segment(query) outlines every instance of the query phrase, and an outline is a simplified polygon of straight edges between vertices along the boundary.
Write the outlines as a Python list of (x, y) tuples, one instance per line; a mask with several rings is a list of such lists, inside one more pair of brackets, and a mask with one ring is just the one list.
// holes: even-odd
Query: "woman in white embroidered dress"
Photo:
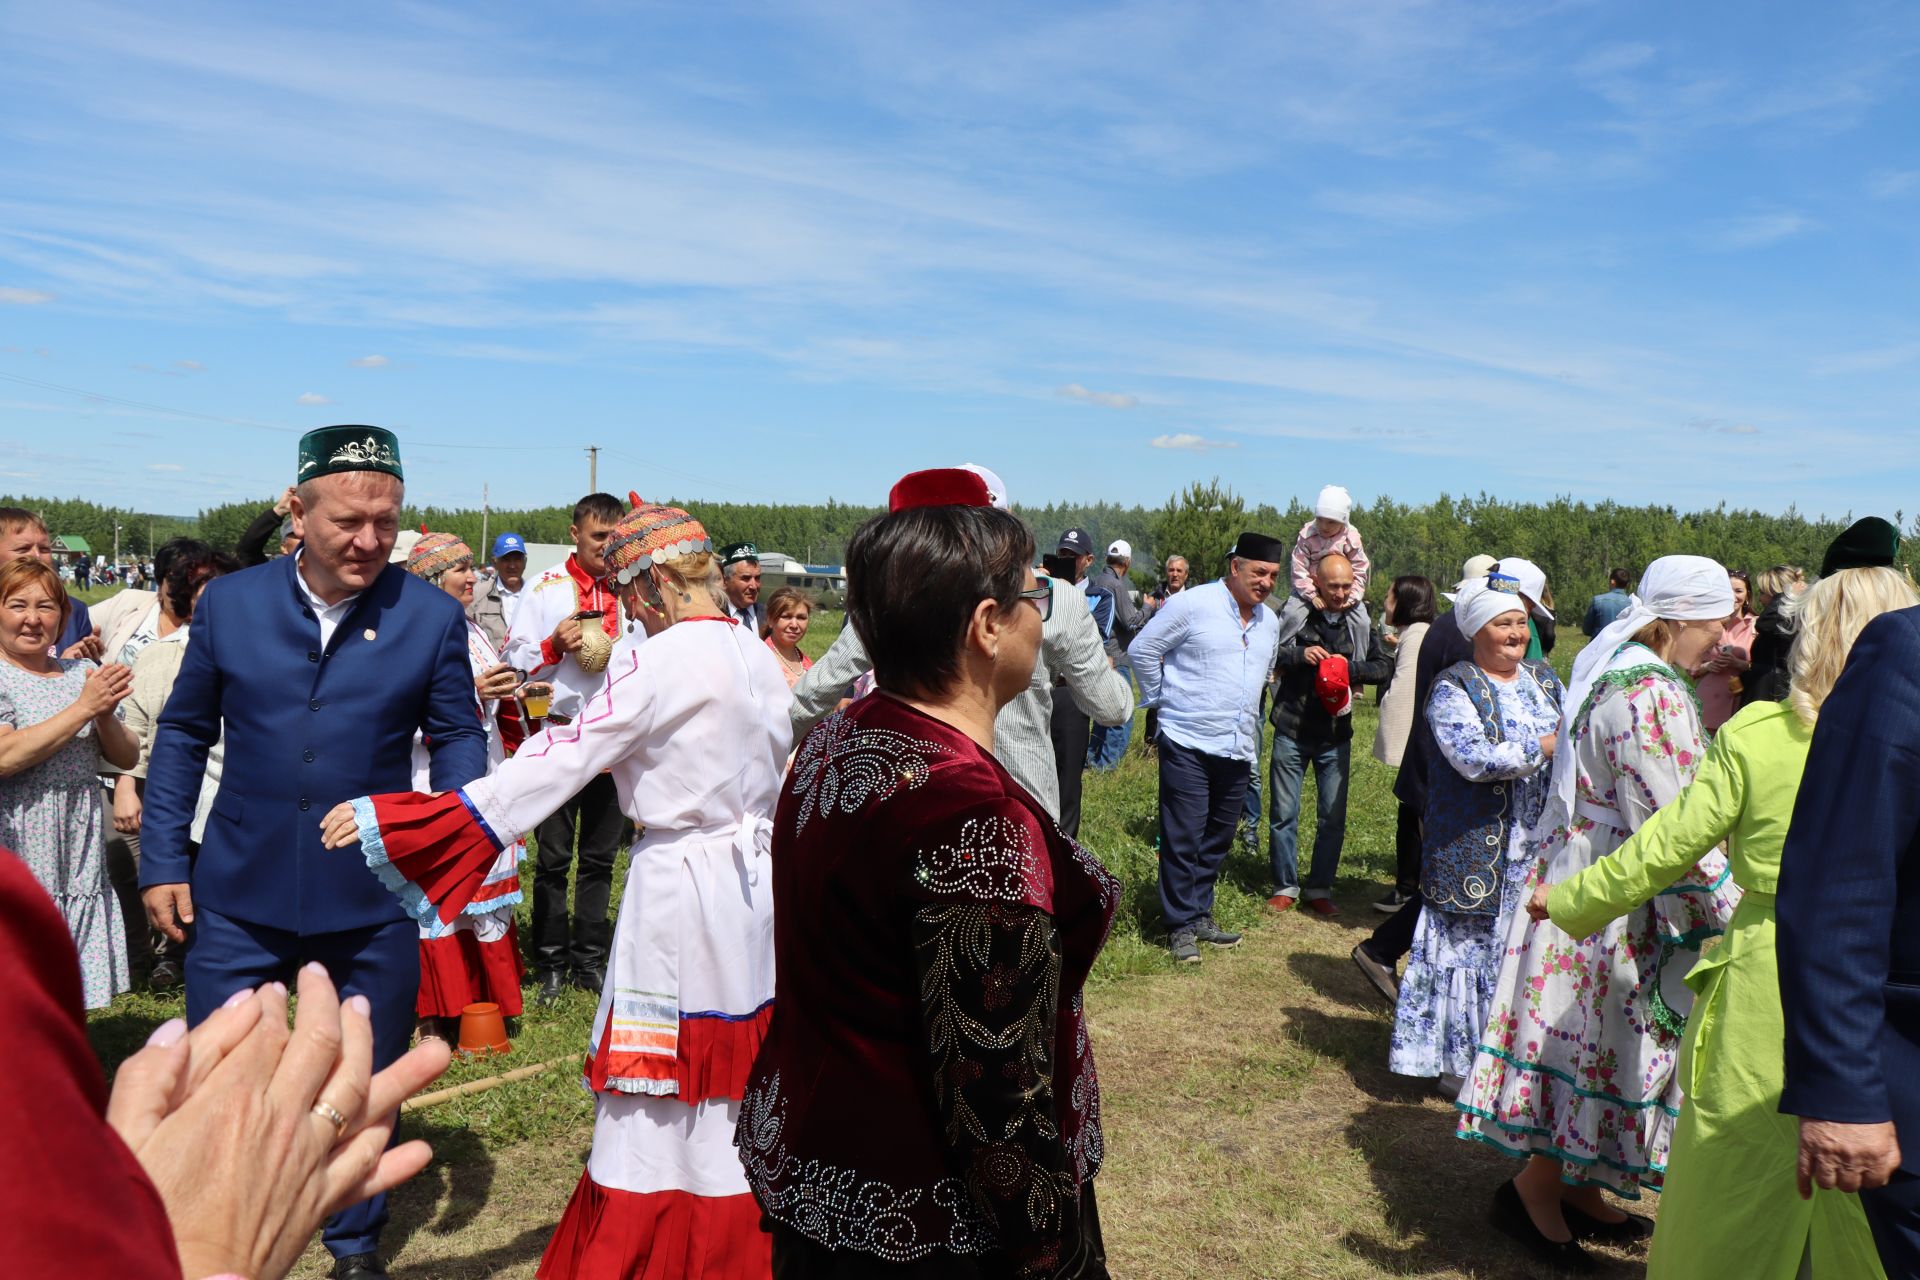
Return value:
[(331, 811), (323, 826), (330, 847), (360, 841), (369, 863), (421, 919), (448, 919), (505, 842), (518, 839), (601, 769), (611, 769), (624, 811), (645, 831), (634, 847), (614, 939), (614, 962), (596, 1014), (586, 1080), (596, 1099), (595, 1138), (588, 1166), (538, 1269), (543, 1278), (677, 1276), (733, 1280), (770, 1274), (770, 1245), (732, 1144), (744, 1082), (771, 1015), (774, 976), (770, 872), (765, 853), (783, 762), (790, 746), (789, 691), (777, 660), (760, 639), (723, 616), (717, 597), (719, 577), (706, 531), (684, 510), (643, 506), (619, 522), (606, 557), (629, 619), (663, 615), (667, 626), (643, 645), (617, 645), (603, 686), (589, 698), (575, 722), (538, 733), (493, 774), (451, 794), (366, 797)]
[[(1705, 940), (1723, 932), (1739, 899), (1724, 854), (1716, 849), (1654, 900), (1582, 939), (1516, 911), (1510, 924), (1492, 1006), (1470, 1076), (1457, 1104), (1462, 1113), (1457, 1133), (1529, 1162), (1495, 1197), (1494, 1224), (1555, 1265), (1584, 1272), (1596, 1265), (1578, 1239), (1631, 1240), (1651, 1235), (1651, 1221), (1607, 1206), (1601, 1187), (1632, 1200), (1643, 1186), (1658, 1190), (1683, 1092), (1674, 1066), (1691, 997), (1683, 981)], [(1551, 793), (1538, 828), (1536, 882), (1558, 883), (1618, 849), (1653, 812), (1672, 801), (1691, 779), (1706, 749), (1698, 706), (1683, 672), (1717, 642), (1733, 599), (1724, 568), (1704, 557), (1673, 555), (1650, 564), (1628, 608), (1578, 655), (1564, 706), (1569, 713), (1554, 755)]]
[[(524, 967), (518, 943), (513, 910), (522, 898), (518, 868), (525, 855), (525, 841), (515, 840), (500, 850), (475, 896), (449, 924), (421, 924), (421, 979), (416, 1002), (419, 1035), (453, 1040), (461, 1013), (470, 1003), (496, 1003), (505, 1018), (518, 1018), (523, 1011), (521, 989)], [(518, 682), (514, 669), (503, 662), (481, 627), (468, 619), (468, 650), (487, 738), (489, 772), (506, 759), (498, 718), (500, 700), (510, 695)], [(424, 533), (407, 554), (407, 571), (442, 589), (466, 607), (472, 604), (476, 576), (472, 551), (452, 533)], [(413, 762), (413, 786), (422, 793), (430, 790), (430, 760), (424, 741), (416, 734)]]

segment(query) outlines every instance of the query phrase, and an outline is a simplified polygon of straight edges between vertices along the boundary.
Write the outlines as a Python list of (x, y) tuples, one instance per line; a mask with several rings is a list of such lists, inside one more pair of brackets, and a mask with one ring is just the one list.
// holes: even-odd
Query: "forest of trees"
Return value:
[[(1449, 588), (1467, 557), (1481, 553), (1527, 556), (1547, 571), (1561, 615), (1576, 617), (1616, 565), (1636, 572), (1659, 554), (1706, 554), (1731, 567), (1757, 570), (1785, 562), (1816, 570), (1826, 547), (1851, 518), (1832, 520), (1717, 508), (1702, 512), (1556, 499), (1546, 503), (1509, 503), (1484, 494), (1474, 498), (1441, 497), (1416, 507), (1382, 496), (1352, 513), (1374, 566), (1376, 600), (1394, 576), (1418, 572)], [(1135, 580), (1149, 586), (1167, 554), (1185, 554), (1200, 579), (1218, 572), (1227, 549), (1242, 529), (1255, 529), (1290, 541), (1312, 513), (1296, 503), (1285, 510), (1248, 502), (1218, 480), (1191, 485), (1159, 507), (1065, 504), (1017, 507), (1045, 551), (1070, 526), (1086, 527), (1099, 547), (1122, 537), (1135, 547)], [(773, 506), (667, 499), (698, 514), (717, 542), (748, 541), (810, 563), (838, 563), (854, 530), (878, 508), (827, 503)], [(192, 517), (150, 515), (76, 500), (0, 496), (0, 503), (40, 510), (55, 534), (79, 534), (97, 550), (110, 553), (117, 522), (125, 554), (146, 556), (153, 541), (190, 533), (230, 549), (250, 521), (273, 500), (209, 508)], [(513, 529), (531, 542), (567, 542), (570, 507), (492, 511), (485, 519), (490, 534)], [(458, 534), (484, 553), (480, 510), (408, 509), (403, 523)], [(1908, 534), (1920, 537), (1920, 519)]]

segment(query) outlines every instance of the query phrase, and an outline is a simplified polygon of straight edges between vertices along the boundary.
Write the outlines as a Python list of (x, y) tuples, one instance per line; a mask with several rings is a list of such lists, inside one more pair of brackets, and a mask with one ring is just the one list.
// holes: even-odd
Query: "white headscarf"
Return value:
[(1551, 831), (1569, 821), (1573, 812), (1576, 772), (1570, 737), (1573, 725), (1595, 684), (1630, 638), (1655, 619), (1686, 621), (1722, 619), (1733, 613), (1733, 593), (1726, 569), (1708, 557), (1681, 555), (1660, 558), (1648, 566), (1625, 610), (1583, 649), (1575, 661), (1563, 705), (1564, 711), (1553, 762), (1552, 793), (1539, 830)]
[(1513, 579), (1501, 576), (1478, 579), (1467, 584), (1455, 596), (1454, 608), (1461, 634), (1470, 641), (1490, 622), (1506, 613), (1515, 612), (1526, 613), (1526, 606)]

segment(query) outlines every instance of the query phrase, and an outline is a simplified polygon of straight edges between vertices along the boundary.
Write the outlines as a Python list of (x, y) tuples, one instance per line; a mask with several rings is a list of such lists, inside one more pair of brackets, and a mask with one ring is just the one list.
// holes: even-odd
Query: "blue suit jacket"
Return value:
[(1861, 632), (1839, 681), (1821, 711), (1784, 851), (1777, 903), (1777, 946), (1785, 1027), (1785, 1086), (1779, 1110), (1792, 1115), (1845, 1123), (1895, 1122), (1908, 1171), (1920, 1172), (1920, 612), (1920, 607), (1882, 616)]
[[(391, 565), (363, 592), (321, 653), (319, 623), (294, 578), (296, 559), (291, 556), (212, 581), (197, 605), (182, 667), (157, 726), (143, 804), (141, 885), (190, 882), (195, 901), (225, 915), (307, 936), (353, 929), (404, 919), (398, 899), (381, 885), (355, 849), (327, 851), (320, 846), (319, 821), (335, 804), (361, 795), (410, 790), (413, 735), (423, 729), (431, 749), (431, 782), (435, 790), (454, 789), (485, 774), (486, 746), (468, 653), (466, 618), (454, 598)], [(224, 773), (198, 855), (189, 867), (190, 826), (207, 756), (225, 725)]]

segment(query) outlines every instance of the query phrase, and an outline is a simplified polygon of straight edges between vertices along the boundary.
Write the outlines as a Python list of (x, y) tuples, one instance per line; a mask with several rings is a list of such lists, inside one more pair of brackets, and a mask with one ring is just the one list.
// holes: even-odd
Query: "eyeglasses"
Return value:
[(1034, 605), (1043, 623), (1050, 620), (1052, 611), (1053, 591), (1050, 584), (1042, 583), (1034, 588), (1018, 593), (1020, 598)]

